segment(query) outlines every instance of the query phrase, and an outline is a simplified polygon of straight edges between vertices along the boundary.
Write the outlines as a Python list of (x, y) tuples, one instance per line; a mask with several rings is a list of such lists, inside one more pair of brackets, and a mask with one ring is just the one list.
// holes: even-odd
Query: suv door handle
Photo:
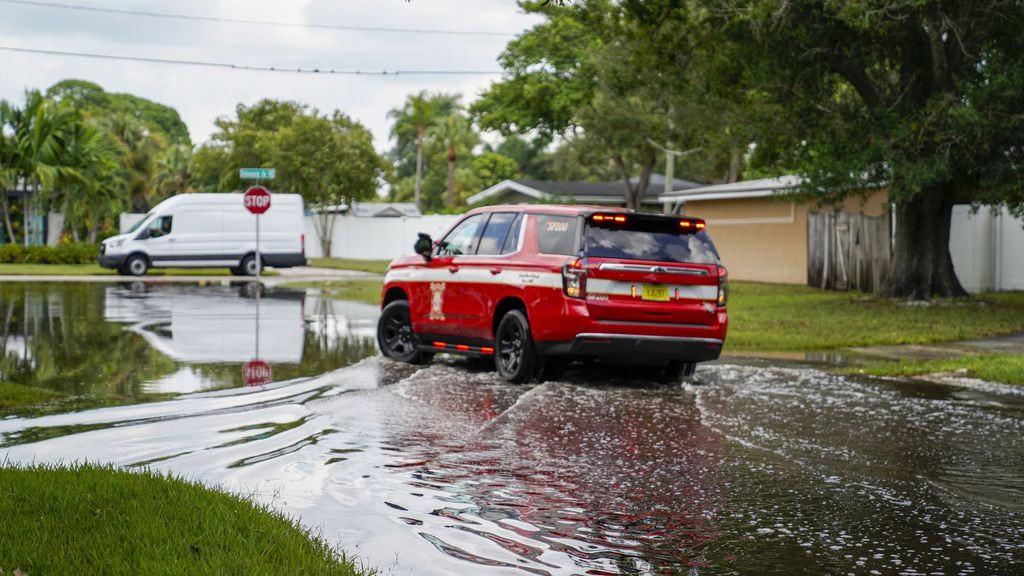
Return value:
[(459, 268), (460, 267), (456, 266), (453, 265), (448, 267), (449, 272), (454, 274), (454, 273), (458, 272)]
[(501, 269), (497, 267), (493, 267), (489, 269), (489, 270), (492, 275), (497, 275), (501, 273)]

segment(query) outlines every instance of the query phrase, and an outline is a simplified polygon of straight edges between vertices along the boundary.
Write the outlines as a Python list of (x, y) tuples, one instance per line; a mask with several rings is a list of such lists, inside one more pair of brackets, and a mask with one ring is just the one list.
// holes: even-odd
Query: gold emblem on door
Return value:
[(430, 283), (431, 297), (431, 309), (428, 315), (428, 319), (435, 321), (444, 321), (446, 318), (442, 310), (444, 297), (444, 293), (446, 285), (442, 282)]

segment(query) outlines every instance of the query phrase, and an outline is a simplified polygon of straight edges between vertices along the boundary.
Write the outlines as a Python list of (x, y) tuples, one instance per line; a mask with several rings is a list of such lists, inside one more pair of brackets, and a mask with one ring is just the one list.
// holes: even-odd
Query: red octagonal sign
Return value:
[(245, 363), (243, 367), (243, 373), (244, 381), (246, 386), (259, 386), (271, 383), (273, 378), (271, 365), (264, 361), (256, 359)]
[(246, 209), (254, 214), (263, 214), (271, 207), (271, 194), (267, 189), (261, 186), (252, 186), (245, 192), (243, 202)]

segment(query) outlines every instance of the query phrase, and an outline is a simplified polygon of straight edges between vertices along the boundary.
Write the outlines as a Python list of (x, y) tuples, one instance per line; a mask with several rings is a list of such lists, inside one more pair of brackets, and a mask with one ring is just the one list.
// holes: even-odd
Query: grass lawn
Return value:
[[(88, 276), (94, 275), (103, 276), (110, 276), (117, 275), (116, 271), (103, 268), (95, 264), (0, 264), (0, 275), (16, 275), (20, 276), (31, 275)], [(181, 269), (174, 268), (164, 269), (151, 269), (146, 276), (231, 276), (230, 272), (225, 268)], [(268, 276), (278, 275), (276, 271), (266, 271), (263, 275)]]
[(283, 287), (300, 289), (307, 288), (321, 289), (327, 296), (335, 299), (362, 302), (374, 305), (379, 305), (381, 301), (382, 281), (373, 279), (363, 279), (359, 280), (347, 280), (285, 283)]
[(29, 468), (0, 468), (0, 568), (7, 574), (19, 569), (28, 574), (157, 574), (312, 574), (351, 575), (363, 573), (323, 540), (312, 536), (289, 519), (242, 498), (171, 477), (148, 472), (133, 472), (85, 465), (70, 469), (41, 466)]
[(952, 372), (963, 371), (966, 376), (984, 380), (1012, 384), (1024, 385), (1024, 355), (1012, 354), (982, 354), (935, 360), (911, 360), (871, 362), (861, 368), (848, 370), (849, 373), (859, 373), (880, 376), (916, 376), (944, 372)]
[(1024, 292), (984, 294), (969, 300), (937, 300), (926, 306), (909, 305), (903, 301), (875, 297), (859, 293), (830, 292), (802, 286), (733, 282), (729, 305), (730, 324), (726, 350), (745, 351), (823, 351), (849, 347), (946, 342), (1024, 331)]
[(368, 272), (382, 275), (386, 273), (390, 260), (364, 260), (333, 258), (310, 258), (310, 266), (326, 268), (350, 270)]

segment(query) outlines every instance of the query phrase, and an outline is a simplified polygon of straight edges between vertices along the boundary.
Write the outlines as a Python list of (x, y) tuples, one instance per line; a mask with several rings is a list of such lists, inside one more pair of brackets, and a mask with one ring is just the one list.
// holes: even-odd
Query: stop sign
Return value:
[(246, 386), (258, 386), (268, 384), (272, 382), (272, 369), (269, 363), (258, 359), (249, 361), (243, 365), (243, 373), (244, 381)]
[(252, 186), (244, 194), (243, 204), (248, 211), (254, 214), (263, 214), (271, 207), (271, 195), (268, 190), (261, 186)]

